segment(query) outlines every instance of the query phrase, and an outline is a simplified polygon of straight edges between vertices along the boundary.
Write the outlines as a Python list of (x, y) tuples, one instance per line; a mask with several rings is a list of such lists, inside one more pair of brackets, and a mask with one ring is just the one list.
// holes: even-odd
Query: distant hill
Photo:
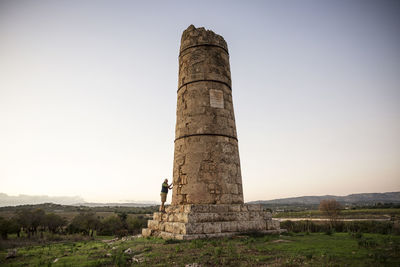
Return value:
[(318, 205), (322, 199), (334, 199), (344, 204), (363, 204), (386, 203), (400, 203), (400, 192), (388, 192), (386, 193), (370, 193), (352, 194), (345, 196), (326, 195), (322, 196), (304, 196), (300, 197), (286, 198), (270, 200), (261, 200), (249, 202), (249, 203), (254, 204), (277, 204), (281, 205), (290, 204), (313, 205)]
[(159, 203), (155, 202), (137, 203), (96, 203), (92, 203), (87, 202), (83, 203), (79, 203), (73, 205), (75, 206), (79, 206), (94, 207), (148, 207), (156, 205), (159, 205)]
[(0, 193), (0, 207), (12, 206), (29, 205), (35, 205), (47, 203), (51, 203), (61, 205), (79, 206), (94, 207), (147, 207), (157, 205), (160, 203), (150, 201), (146, 202), (136, 202), (114, 203), (95, 203), (85, 202), (83, 198), (78, 196), (71, 197), (63, 196), (55, 197), (44, 195), (37, 196), (27, 195), (10, 196), (4, 193)]
[(69, 197), (67, 196), (61, 196), (55, 197), (44, 195), (34, 196), (30, 195), (26, 195), (10, 196), (4, 193), (0, 193), (0, 207), (8, 206), (12, 206), (32, 204), (53, 203), (57, 204), (68, 205), (73, 205), (73, 204), (85, 202), (83, 198), (78, 196)]

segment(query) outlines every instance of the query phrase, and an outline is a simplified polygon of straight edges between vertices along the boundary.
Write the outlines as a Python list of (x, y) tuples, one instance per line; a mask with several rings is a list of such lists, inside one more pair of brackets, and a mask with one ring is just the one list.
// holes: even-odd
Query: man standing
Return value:
[(164, 202), (165, 203), (167, 199), (168, 190), (171, 189), (173, 184), (171, 182), (171, 185), (168, 185), (168, 179), (165, 179), (162, 185), (161, 194), (160, 193), (161, 199), (161, 203), (160, 210), (161, 212), (165, 212)]

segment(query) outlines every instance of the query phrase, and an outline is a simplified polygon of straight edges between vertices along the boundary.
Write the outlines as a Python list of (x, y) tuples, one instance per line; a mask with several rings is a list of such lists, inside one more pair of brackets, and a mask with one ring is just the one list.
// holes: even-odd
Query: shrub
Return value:
[(122, 222), (120, 218), (120, 217), (115, 216), (111, 216), (109, 217), (104, 219), (100, 224), (98, 234), (103, 235), (119, 235), (121, 232), (121, 230), (125, 230)]
[(2, 217), (0, 217), (0, 234), (2, 239), (6, 239), (8, 238), (8, 234), (19, 233), (20, 227), (16, 220), (14, 219), (6, 219)]
[(330, 230), (337, 232), (346, 232), (355, 233), (359, 232), (364, 233), (395, 234), (399, 234), (397, 229), (391, 221), (355, 221), (337, 222), (332, 229), (331, 225), (325, 222), (304, 220), (305, 221), (291, 221), (289, 220), (281, 222), (281, 228), (286, 229), (290, 232), (298, 233), (301, 232), (324, 232), (326, 233)]
[(83, 212), (74, 217), (74, 218), (70, 224), (67, 229), (69, 233), (82, 233), (85, 235), (89, 235), (93, 236), (94, 231), (98, 229), (100, 226), (100, 222), (93, 212)]
[(147, 223), (148, 220), (142, 216), (139, 216), (135, 217), (128, 217), (126, 220), (127, 229), (129, 233), (134, 234), (140, 233), (142, 228), (146, 227)]
[(376, 241), (372, 238), (365, 238), (363, 237), (359, 239), (358, 242), (359, 247), (369, 248), (373, 248), (377, 246), (378, 245)]

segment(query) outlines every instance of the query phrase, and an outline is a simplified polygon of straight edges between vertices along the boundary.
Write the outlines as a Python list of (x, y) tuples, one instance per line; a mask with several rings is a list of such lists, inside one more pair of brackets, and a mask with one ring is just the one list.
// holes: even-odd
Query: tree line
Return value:
[(147, 224), (147, 219), (140, 215), (134, 217), (128, 216), (127, 212), (120, 212), (113, 216), (107, 217), (102, 219), (92, 211), (82, 211), (69, 222), (64, 218), (54, 213), (47, 213), (41, 209), (35, 209), (31, 210), (18, 210), (13, 217), (9, 219), (0, 217), (0, 234), (2, 239), (7, 239), (9, 234), (16, 234), (18, 238), (23, 235), (29, 238), (36, 236), (43, 237), (43, 232), (49, 232), (55, 234), (80, 234), (88, 236), (101, 235), (116, 235), (121, 236), (139, 233), (141, 229)]

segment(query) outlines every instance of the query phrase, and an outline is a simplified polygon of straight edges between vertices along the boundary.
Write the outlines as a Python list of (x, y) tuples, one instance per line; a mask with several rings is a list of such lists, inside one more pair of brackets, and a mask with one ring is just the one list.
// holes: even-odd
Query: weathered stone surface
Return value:
[(155, 220), (149, 220), (148, 222), (148, 226), (150, 229), (159, 230), (159, 228), (160, 222)]
[(203, 230), (204, 234), (219, 233), (221, 233), (221, 223), (217, 222), (208, 222), (203, 224)]
[(226, 222), (221, 222), (221, 232), (234, 232), (238, 231), (238, 229), (237, 222), (235, 221), (224, 221)]
[(142, 231), (142, 236), (147, 237), (147, 236), (151, 236), (153, 231), (152, 229), (148, 228), (143, 228)]
[(148, 220), (148, 228), (142, 231), (142, 236), (148, 236), (152, 235), (164, 238), (186, 239), (203, 238), (219, 234), (231, 233), (238, 233), (258, 231), (280, 230), (279, 225), (279, 221), (271, 219), (271, 214), (263, 210), (260, 205), (237, 204), (235, 205), (207, 205), (202, 204), (198, 205), (185, 205), (167, 206), (166, 210), (170, 211), (160, 216), (159, 212), (154, 213), (153, 220)]
[(273, 219), (265, 221), (267, 222), (267, 230), (279, 230), (280, 228), (280, 224), (278, 220), (271, 220)]
[(188, 234), (203, 234), (204, 232), (204, 224), (200, 223), (191, 223), (186, 225), (186, 229), (185, 233)]
[(196, 28), (192, 25), (182, 33), (181, 48), (179, 58), (179, 71), (177, 105), (176, 136), (174, 157), (173, 180), (174, 185), (172, 200), (172, 205), (185, 204), (222, 204), (243, 203), (242, 181), (241, 176), (237, 137), (232, 98), (229, 56), (226, 41), (220, 36), (203, 28)]

